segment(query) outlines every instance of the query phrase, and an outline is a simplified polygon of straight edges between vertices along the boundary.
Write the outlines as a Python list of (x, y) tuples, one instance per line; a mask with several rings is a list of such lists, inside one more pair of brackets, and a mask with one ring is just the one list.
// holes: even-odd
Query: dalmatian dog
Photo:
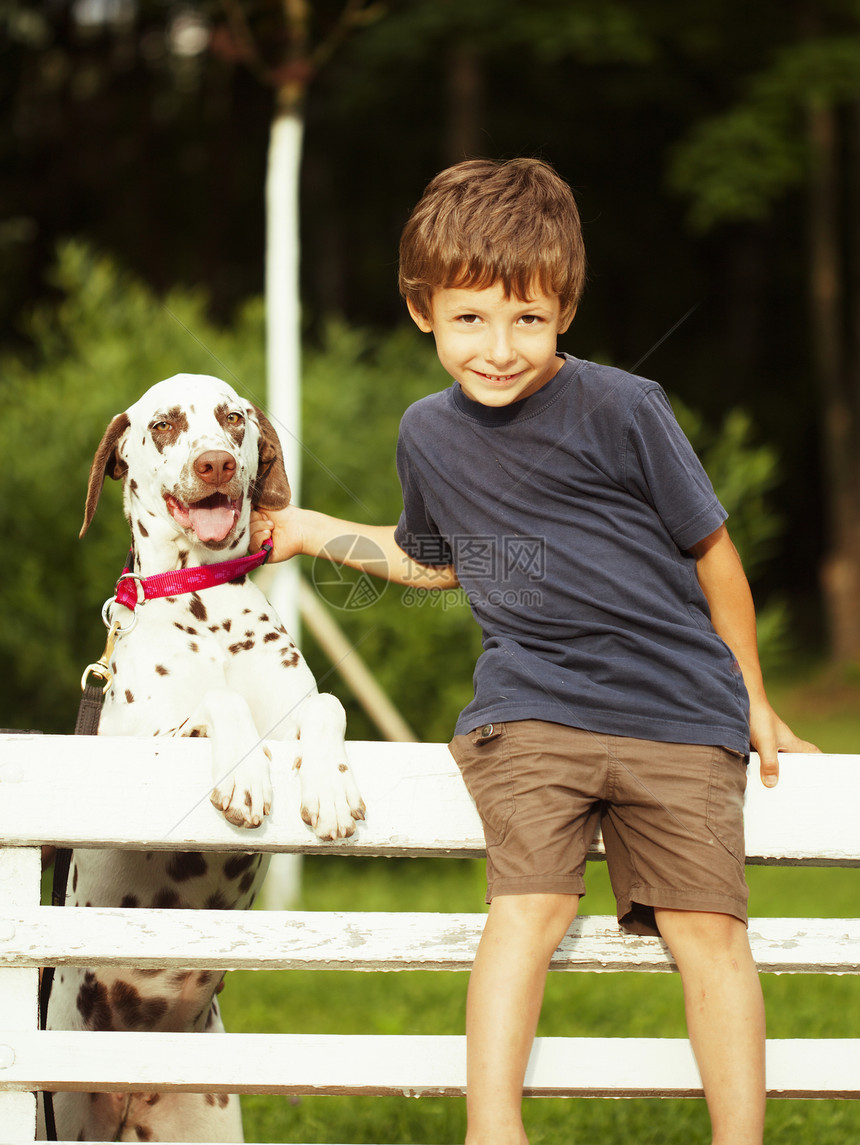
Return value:
[[(144, 600), (132, 610), (114, 602), (111, 613), (128, 633), (117, 638), (110, 663), (113, 679), (105, 700), (97, 734), (131, 736), (210, 736), (212, 743), (214, 807), (236, 826), (252, 829), (261, 824), (274, 799), (266, 740), (295, 740), (303, 819), (322, 840), (351, 836), (365, 809), (344, 754), (345, 712), (334, 696), (319, 694), (309, 668), (265, 597), (245, 574), (238, 579), (182, 594)], [(106, 475), (124, 482), (124, 510), (131, 529), (130, 572), (137, 578), (221, 563), (247, 554), (251, 505), (274, 509), (289, 504), (290, 491), (276, 432), (261, 411), (216, 377), (182, 374), (156, 384), (108, 426), (92, 464), (82, 536), (92, 521)], [(72, 855), (67, 900), (72, 906), (229, 909), (250, 907), (265, 875), (266, 859), (258, 853), (105, 852), (80, 849)], [(49, 1029), (222, 1031), (216, 995), (224, 975), (213, 972), (58, 968), (50, 998)], [(238, 1098), (226, 1095), (57, 1093), (53, 1099), (58, 1139), (86, 1141), (241, 1141), (242, 1135)]]

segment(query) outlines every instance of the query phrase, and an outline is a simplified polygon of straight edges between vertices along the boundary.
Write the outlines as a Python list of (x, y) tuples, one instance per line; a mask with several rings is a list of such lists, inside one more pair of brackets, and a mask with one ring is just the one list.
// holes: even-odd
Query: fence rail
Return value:
[[(465, 1087), (465, 1051), (462, 1037), (218, 1034), (39, 1032), (37, 1010), (38, 966), (65, 965), (243, 969), (469, 970), (483, 924), (483, 914), (274, 911), (241, 912), (55, 908), (40, 905), (40, 845), (193, 850), (260, 850), (360, 855), (451, 857), (484, 853), (480, 822), (445, 746), (430, 744), (350, 743), (349, 756), (369, 809), (354, 839), (321, 845), (299, 819), (297, 789), (278, 744), (271, 744), (278, 776), (276, 809), (261, 829), (246, 833), (226, 823), (209, 805), (209, 752), (206, 740), (149, 740), (0, 735), (0, 1140), (18, 1145), (34, 1140), (37, 1089), (147, 1092), (154, 1090), (299, 1094), (463, 1094)], [(855, 811), (860, 790), (860, 756), (783, 756), (781, 785), (767, 792), (752, 774), (746, 808), (747, 861), (773, 865), (860, 866), (860, 840)], [(676, 1039), (552, 1038), (537, 1040), (526, 1077), (527, 1096), (701, 1096), (700, 1079), (687, 1041)], [(858, 974), (860, 919), (759, 919), (749, 922), (752, 951), (761, 970), (777, 973)], [(767, 1048), (768, 1093), (774, 1097), (860, 1098), (860, 1039), (769, 1040)], [(675, 966), (661, 940), (623, 934), (612, 918), (583, 916), (574, 924), (553, 959), (553, 970), (672, 972)]]

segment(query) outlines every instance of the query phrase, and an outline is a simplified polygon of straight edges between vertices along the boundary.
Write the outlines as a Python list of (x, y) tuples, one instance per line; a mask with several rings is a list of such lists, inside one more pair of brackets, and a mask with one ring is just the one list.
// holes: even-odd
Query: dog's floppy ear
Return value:
[(123, 478), (127, 471), (127, 464), (119, 455), (117, 446), (129, 427), (130, 421), (128, 414), (124, 412), (113, 418), (108, 427), (96, 452), (90, 472), (84, 520), (79, 536), (83, 537), (89, 526), (95, 513), (106, 475), (116, 480)]
[(258, 447), (259, 456), (258, 469), (252, 492), (252, 504), (259, 509), (279, 510), (287, 507), (291, 499), (291, 492), (286, 472), (279, 438), (273, 426), (260, 409), (255, 406), (254, 410), (259, 426), (260, 433)]

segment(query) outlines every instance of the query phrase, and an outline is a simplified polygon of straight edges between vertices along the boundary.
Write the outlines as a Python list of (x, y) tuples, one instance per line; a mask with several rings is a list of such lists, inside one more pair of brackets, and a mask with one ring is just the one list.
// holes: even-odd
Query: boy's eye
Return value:
[(477, 315), (471, 314), (463, 314), (458, 317), (458, 321), (465, 325), (470, 326), (476, 325), (480, 320)]
[(521, 316), (520, 321), (523, 325), (530, 326), (534, 326), (539, 324), (542, 322), (542, 318), (537, 315), (529, 314)]

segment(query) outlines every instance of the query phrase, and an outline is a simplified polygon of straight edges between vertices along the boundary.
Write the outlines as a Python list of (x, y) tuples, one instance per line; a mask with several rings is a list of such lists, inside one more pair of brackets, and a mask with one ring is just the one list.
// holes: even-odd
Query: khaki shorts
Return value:
[(449, 746), (482, 819), (487, 849), (487, 902), (497, 895), (548, 893), (585, 894), (585, 859), (599, 824), (602, 830), (619, 923), (635, 934), (657, 934), (654, 907), (731, 914), (746, 923), (748, 893), (744, 869), (743, 798), (746, 784), (747, 758), (725, 748), (667, 743), (598, 734), (543, 721), (529, 720), (488, 725), (454, 739)]

